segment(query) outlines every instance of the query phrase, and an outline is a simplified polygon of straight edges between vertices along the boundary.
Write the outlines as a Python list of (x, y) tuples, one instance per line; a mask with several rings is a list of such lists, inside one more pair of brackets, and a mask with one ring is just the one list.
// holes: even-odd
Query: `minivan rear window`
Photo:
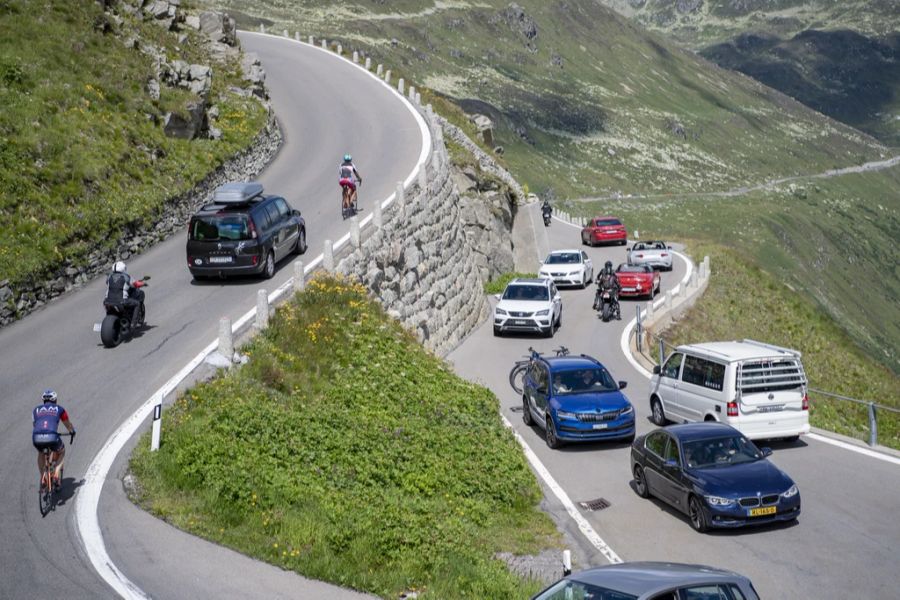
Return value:
[(774, 359), (741, 363), (738, 380), (738, 384), (743, 391), (748, 393), (767, 392), (796, 389), (805, 386), (807, 381), (801, 362), (797, 359)]
[(251, 238), (248, 216), (244, 214), (217, 214), (206, 216), (197, 216), (192, 220), (190, 230), (190, 239), (197, 241), (242, 240), (246, 240)]

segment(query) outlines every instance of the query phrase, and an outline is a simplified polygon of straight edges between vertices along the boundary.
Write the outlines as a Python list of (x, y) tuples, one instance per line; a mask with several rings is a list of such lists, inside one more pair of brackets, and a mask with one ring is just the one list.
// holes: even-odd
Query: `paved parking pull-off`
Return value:
[[(623, 321), (602, 323), (591, 309), (593, 290), (563, 290), (563, 325), (552, 340), (524, 336), (493, 338), (490, 322), (485, 323), (448, 357), (460, 375), (490, 387), (499, 398), (501, 410), (574, 502), (604, 498), (611, 506), (597, 512), (582, 512), (599, 535), (624, 560), (666, 560), (704, 564), (732, 569), (750, 577), (764, 599), (800, 598), (889, 600), (900, 596), (900, 520), (896, 516), (900, 495), (900, 468), (893, 464), (807, 438), (796, 444), (770, 443), (775, 453), (770, 459), (794, 478), (802, 493), (802, 513), (796, 525), (697, 534), (685, 518), (657, 501), (640, 499), (631, 487), (628, 446), (621, 444), (570, 445), (554, 452), (546, 446), (541, 429), (525, 427), (520, 414), (521, 400), (508, 385), (507, 375), (514, 362), (526, 354), (529, 345), (547, 353), (562, 344), (575, 353), (592, 354), (608, 367), (615, 379), (629, 381), (625, 392), (636, 407), (639, 435), (655, 428), (649, 421), (648, 380), (634, 369), (620, 352), (619, 338), (626, 323), (634, 316), (636, 301), (623, 300)], [(555, 220), (547, 231), (551, 249), (579, 247), (579, 230)], [(564, 511), (553, 511), (593, 565), (605, 564), (605, 560), (568, 521)], [(616, 264), (625, 260), (625, 248), (619, 246), (586, 250), (599, 268), (608, 258)], [(685, 273), (684, 263), (677, 260), (674, 271), (663, 274), (663, 290), (673, 287)], [(628, 226), (641, 229), (638, 222)]]

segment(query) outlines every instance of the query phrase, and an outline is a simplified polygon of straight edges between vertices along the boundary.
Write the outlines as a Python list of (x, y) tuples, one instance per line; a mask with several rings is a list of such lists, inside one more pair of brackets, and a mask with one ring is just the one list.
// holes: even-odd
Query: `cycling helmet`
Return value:
[(613, 265), (612, 261), (607, 260), (605, 264), (606, 271), (609, 273), (613, 273)]
[(127, 268), (126, 264), (122, 261), (117, 261), (114, 265), (113, 267), (113, 271), (117, 273), (123, 273), (127, 272)]
[(44, 402), (56, 403), (58, 398), (57, 394), (53, 389), (48, 389), (43, 392), (41, 397)]
[(343, 160), (346, 162), (350, 162), (352, 161), (352, 157), (349, 153), (344, 155)]

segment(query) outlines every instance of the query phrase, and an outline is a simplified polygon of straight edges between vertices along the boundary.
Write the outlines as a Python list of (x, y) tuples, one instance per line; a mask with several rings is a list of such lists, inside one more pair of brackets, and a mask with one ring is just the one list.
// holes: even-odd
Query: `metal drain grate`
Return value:
[(585, 509), (592, 511), (597, 511), (602, 510), (611, 506), (610, 502), (603, 498), (599, 498), (594, 500), (579, 502), (580, 506)]

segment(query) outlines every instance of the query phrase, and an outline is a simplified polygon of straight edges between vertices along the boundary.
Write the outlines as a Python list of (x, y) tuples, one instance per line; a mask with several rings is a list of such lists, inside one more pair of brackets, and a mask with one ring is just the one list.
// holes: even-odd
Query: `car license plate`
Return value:
[(763, 507), (753, 508), (749, 510), (749, 516), (753, 517), (756, 516), (761, 516), (774, 514), (778, 511), (775, 506), (769, 506), (767, 507)]
[(605, 429), (609, 426), (608, 425), (607, 423), (597, 423), (593, 424), (593, 430), (600, 430)]
[(776, 405), (760, 406), (757, 410), (762, 413), (775, 412), (782, 411), (784, 407), (783, 403), (782, 405)]
[(626, 292), (631, 292), (635, 291), (635, 288), (631, 287), (625, 287), (621, 288), (621, 291)]
[(528, 325), (529, 323), (529, 321), (521, 319), (517, 319), (512, 322), (516, 325)]
[(230, 256), (213, 256), (209, 258), (209, 263), (229, 263), (234, 259)]

